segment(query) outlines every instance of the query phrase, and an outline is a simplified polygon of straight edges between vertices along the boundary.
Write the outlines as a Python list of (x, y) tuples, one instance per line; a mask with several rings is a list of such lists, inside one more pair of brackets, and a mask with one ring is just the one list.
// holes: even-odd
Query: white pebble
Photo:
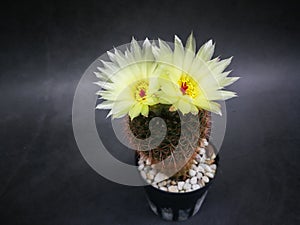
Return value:
[(193, 171), (194, 170), (197, 171), (197, 167), (194, 163), (192, 166)]
[(216, 170), (217, 167), (216, 164), (212, 164), (211, 166), (210, 164), (210, 168), (213, 170)]
[(203, 144), (206, 146), (208, 146), (208, 141), (205, 139), (203, 139)]
[(169, 190), (165, 187), (159, 187), (159, 189), (164, 191), (168, 191)]
[(185, 192), (191, 192), (193, 190), (190, 188), (185, 190), (187, 191)]
[(201, 188), (202, 187), (198, 184), (193, 184), (192, 187), (193, 191), (194, 190)]
[(145, 171), (141, 171), (141, 175), (144, 180), (148, 179), (147, 178)]
[(207, 176), (203, 176), (202, 179), (205, 183), (208, 183), (209, 182), (209, 178)]
[(153, 187), (158, 188), (159, 188), (157, 184), (152, 184)]
[(138, 170), (141, 171), (143, 170), (144, 166), (144, 164), (140, 164), (142, 165), (139, 165)]
[(197, 177), (192, 177), (190, 181), (191, 184), (196, 184), (197, 182)]
[(211, 159), (215, 159), (216, 157), (215, 153), (213, 153), (211, 157)]
[(196, 175), (196, 171), (192, 169), (189, 170), (189, 175), (193, 177), (194, 176)]
[(147, 179), (152, 180), (154, 179), (154, 175), (150, 173), (147, 174)]
[(146, 166), (145, 165), (144, 170), (146, 173), (150, 171), (151, 169), (151, 167), (150, 166)]
[(205, 172), (203, 166), (202, 168), (202, 164), (200, 164), (197, 168), (197, 172)]
[(165, 181), (163, 181), (157, 184), (159, 185), (157, 186), (162, 187), (167, 185), (167, 182)]
[(171, 185), (173, 186), (169, 186), (168, 189), (169, 192), (178, 192), (178, 190), (177, 186)]
[(197, 165), (198, 164), (197, 160), (194, 159), (193, 162), (193, 164)]
[(189, 183), (185, 183), (183, 187), (184, 190), (188, 190), (191, 189), (191, 184)]
[(203, 167), (205, 171), (210, 172), (212, 172), (212, 168), (211, 170), (210, 166), (206, 165), (208, 164), (203, 164), (202, 167)]
[(200, 163), (204, 163), (206, 161), (206, 157), (207, 156), (203, 155), (200, 160)]
[(151, 174), (154, 176), (155, 176), (157, 172), (156, 169), (152, 169), (148, 172)]
[(185, 183), (186, 182), (180, 181), (179, 181), (177, 185), (178, 186), (178, 190), (182, 190)]
[(214, 174), (209, 172), (204, 174), (207, 175), (205, 176), (212, 178), (214, 177)]
[(168, 178), (166, 175), (160, 172), (158, 173), (157, 173), (154, 179), (154, 182), (157, 182), (155, 183), (160, 182)]
[(151, 164), (151, 160), (148, 158), (146, 161), (146, 165), (150, 166)]
[(203, 175), (201, 172), (198, 172), (196, 176), (198, 179), (201, 179)]
[(204, 148), (200, 148), (200, 152), (198, 152), (202, 155), (203, 155), (207, 152), (206, 151)]
[(205, 186), (205, 183), (202, 179), (198, 181), (198, 183), (200, 186), (201, 187)]
[(199, 164), (201, 160), (201, 157), (198, 153), (196, 156), (196, 160)]

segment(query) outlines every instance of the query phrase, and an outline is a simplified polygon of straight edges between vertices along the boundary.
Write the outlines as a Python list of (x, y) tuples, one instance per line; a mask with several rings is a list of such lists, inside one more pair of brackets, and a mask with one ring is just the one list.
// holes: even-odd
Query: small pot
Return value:
[[(152, 186), (153, 185), (148, 185), (144, 187), (146, 192), (148, 202), (151, 209), (155, 214), (159, 216), (163, 219), (170, 221), (181, 221), (186, 220), (198, 212), (207, 194), (209, 188), (213, 181), (214, 181), (215, 177), (203, 187), (194, 191), (189, 192), (177, 193), (170, 192), (161, 190)], [(217, 156), (215, 160), (215, 164), (217, 165), (216, 175), (219, 168), (218, 164), (219, 160), (219, 156)]]

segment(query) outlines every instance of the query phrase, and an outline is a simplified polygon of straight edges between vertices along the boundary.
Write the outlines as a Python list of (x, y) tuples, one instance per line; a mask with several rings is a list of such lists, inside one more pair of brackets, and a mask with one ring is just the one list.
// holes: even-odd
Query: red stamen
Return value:
[(188, 85), (187, 87), (186, 82), (182, 82), (180, 89), (183, 94), (186, 94), (186, 90), (188, 89)]
[(143, 98), (146, 96), (146, 93), (142, 88), (139, 93), (139, 95), (142, 99)]

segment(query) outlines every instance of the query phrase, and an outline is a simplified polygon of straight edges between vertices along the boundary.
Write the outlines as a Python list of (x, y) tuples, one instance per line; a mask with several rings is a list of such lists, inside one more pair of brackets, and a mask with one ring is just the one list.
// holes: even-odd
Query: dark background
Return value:
[(299, 192), (300, 188), (299, 173), (300, 120), (299, 61), (300, 40), (299, 21), (299, 8), (290, 2), (236, 1), (105, 1), (71, 1), (14, 1), (9, 4), (1, 3), (0, 78), (0, 224), (59, 225), (63, 224), (78, 225), (105, 224), (122, 225), (143, 224), (147, 225), (168, 224), (154, 215), (148, 208), (142, 188), (122, 186), (104, 179), (91, 169), (81, 156), (74, 140), (71, 121), (72, 101), (76, 86), (84, 71), (95, 59), (113, 46), (128, 43), (133, 35), (140, 40), (146, 38), (155, 39), (159, 37), (172, 42), (174, 33), (185, 39), (192, 29), (199, 45), (211, 37), (217, 42), (215, 56), (228, 57), (233, 55), (232, 74), (243, 78), (229, 88), (238, 92), (240, 97), (227, 101), (228, 119), (227, 131), (220, 156), (222, 168), (199, 213), (188, 221), (179, 224), (278, 225), (293, 225), (300, 224)]

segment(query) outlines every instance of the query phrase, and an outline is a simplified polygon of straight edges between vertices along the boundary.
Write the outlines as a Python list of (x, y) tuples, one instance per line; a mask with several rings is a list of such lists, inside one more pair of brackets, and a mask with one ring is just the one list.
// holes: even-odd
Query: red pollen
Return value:
[(187, 87), (186, 82), (182, 82), (180, 89), (183, 94), (186, 94), (186, 90), (188, 89), (188, 85)]
[(146, 96), (146, 93), (142, 88), (139, 93), (139, 95), (142, 99), (143, 98)]

